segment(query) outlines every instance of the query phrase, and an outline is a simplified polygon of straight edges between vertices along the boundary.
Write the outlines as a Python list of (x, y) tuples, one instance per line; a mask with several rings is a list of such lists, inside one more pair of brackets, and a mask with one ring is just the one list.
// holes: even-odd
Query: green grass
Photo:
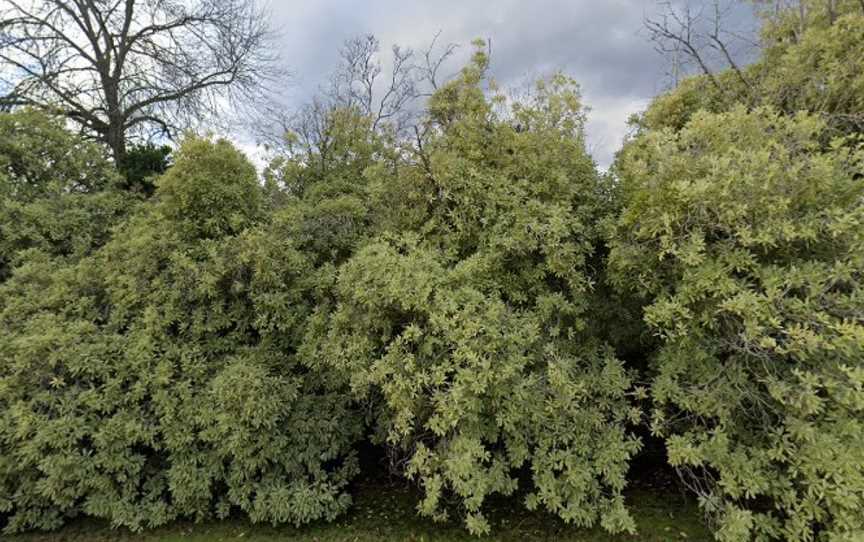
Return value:
[(5, 537), (4, 542), (248, 542), (304, 541), (321, 542), (373, 542), (405, 541), (444, 542), (490, 540), (520, 542), (549, 541), (573, 542), (650, 541), (707, 541), (711, 538), (694, 503), (674, 491), (639, 489), (628, 493), (628, 500), (639, 527), (638, 535), (610, 535), (599, 529), (586, 530), (568, 526), (549, 514), (528, 512), (509, 501), (492, 503), (489, 515), (493, 529), (491, 535), (480, 539), (469, 536), (457, 522), (439, 524), (417, 517), (415, 510), (418, 494), (401, 484), (362, 483), (355, 490), (355, 504), (350, 512), (334, 523), (310, 525), (304, 528), (257, 526), (241, 520), (205, 523), (181, 523), (142, 534), (110, 529), (106, 524), (90, 521), (75, 522), (58, 532)]

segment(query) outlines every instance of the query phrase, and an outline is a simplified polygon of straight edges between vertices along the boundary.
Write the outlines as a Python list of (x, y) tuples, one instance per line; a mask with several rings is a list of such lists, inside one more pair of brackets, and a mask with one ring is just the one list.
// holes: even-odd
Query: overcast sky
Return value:
[[(338, 64), (338, 49), (347, 38), (368, 33), (376, 35), (385, 49), (394, 43), (423, 50), (438, 31), (442, 32), (438, 42), (461, 44), (460, 56), (450, 63), (451, 71), (457, 70), (470, 52), (470, 41), (478, 37), (492, 39), (492, 75), (503, 87), (517, 86), (532, 78), (561, 70), (577, 79), (582, 87), (585, 103), (591, 108), (588, 127), (589, 148), (600, 166), (607, 167), (627, 130), (626, 120), (631, 114), (642, 110), (651, 98), (668, 87), (667, 63), (653, 48), (642, 28), (643, 17), (657, 13), (658, 7), (656, 0), (365, 0), (271, 0), (275, 25), (281, 33), (281, 55), (294, 76), (286, 106), (292, 107), (307, 101)], [(753, 23), (747, 15), (735, 14), (739, 21)], [(690, 4), (697, 6), (710, 0), (691, 0)]]

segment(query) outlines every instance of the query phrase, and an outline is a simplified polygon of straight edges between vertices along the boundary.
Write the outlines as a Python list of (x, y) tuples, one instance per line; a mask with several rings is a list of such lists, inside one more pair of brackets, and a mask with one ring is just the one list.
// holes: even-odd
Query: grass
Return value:
[(416, 492), (400, 483), (363, 482), (355, 489), (355, 504), (349, 513), (333, 523), (312, 525), (297, 529), (289, 526), (277, 527), (254, 525), (240, 519), (221, 522), (201, 523), (178, 523), (168, 527), (141, 534), (112, 529), (104, 523), (87, 520), (78, 521), (55, 533), (37, 533), (6, 537), (3, 542), (300, 542), (390, 542), (400, 541), (447, 542), (489, 540), (512, 542), (556, 541), (567, 542), (601, 542), (624, 541), (654, 542), (667, 541), (710, 541), (711, 536), (703, 524), (698, 510), (692, 500), (687, 500), (673, 489), (640, 488), (629, 491), (628, 502), (640, 529), (637, 535), (610, 535), (599, 528), (587, 530), (569, 526), (549, 514), (529, 512), (509, 501), (492, 502), (488, 516), (493, 527), (492, 534), (481, 539), (470, 536), (458, 522), (439, 524), (417, 517), (415, 509), (418, 497)]

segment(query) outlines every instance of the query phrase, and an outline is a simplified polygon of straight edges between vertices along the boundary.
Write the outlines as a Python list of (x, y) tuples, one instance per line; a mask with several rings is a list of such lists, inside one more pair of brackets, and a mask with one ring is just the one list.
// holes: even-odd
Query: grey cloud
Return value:
[(344, 40), (360, 34), (373, 33), (386, 45), (393, 43), (422, 49), (440, 29), (443, 41), (463, 44), (462, 57), (454, 59), (454, 70), (470, 51), (469, 42), (476, 37), (492, 38), (492, 75), (504, 86), (518, 85), (528, 77), (544, 75), (559, 69), (576, 78), (582, 86), (586, 102), (592, 109), (588, 129), (589, 145), (600, 167), (607, 167), (626, 130), (626, 118), (646, 105), (649, 99), (665, 88), (665, 62), (654, 50), (641, 30), (643, 17), (656, 11), (657, 3), (652, 0), (537, 0), (530, 2), (511, 0), (484, 2), (477, 0), (439, 0), (435, 2), (400, 0), (375, 0), (364, 2), (348, 0), (284, 1), (274, 3), (274, 23), (282, 30), (283, 58), (295, 76), (295, 86), (291, 90), (289, 108), (308, 99), (336, 65), (338, 48)]

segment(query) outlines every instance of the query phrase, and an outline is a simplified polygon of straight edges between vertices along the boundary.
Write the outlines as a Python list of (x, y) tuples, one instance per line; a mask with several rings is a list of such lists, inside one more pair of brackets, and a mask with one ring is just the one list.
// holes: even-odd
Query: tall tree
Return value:
[(125, 159), (127, 142), (131, 137), (171, 136), (233, 102), (247, 103), (278, 71), (269, 43), (272, 34), (267, 23), (267, 12), (253, 0), (0, 0), (0, 107), (33, 106), (58, 111), (109, 146), (118, 165)]

